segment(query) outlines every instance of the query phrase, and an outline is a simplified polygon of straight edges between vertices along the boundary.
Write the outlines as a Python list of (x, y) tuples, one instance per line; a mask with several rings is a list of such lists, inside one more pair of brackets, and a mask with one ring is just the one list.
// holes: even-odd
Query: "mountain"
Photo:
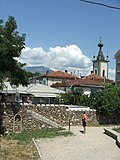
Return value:
[(49, 68), (42, 66), (32, 66), (30, 67), (24, 67), (25, 70), (29, 72), (36, 73), (34, 72), (38, 72), (42, 75), (46, 73), (48, 70), (50, 74), (52, 72), (54, 71)]

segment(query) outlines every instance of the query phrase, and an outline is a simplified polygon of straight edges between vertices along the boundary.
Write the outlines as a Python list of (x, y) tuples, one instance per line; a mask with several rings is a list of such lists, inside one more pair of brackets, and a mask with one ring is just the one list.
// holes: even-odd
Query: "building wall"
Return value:
[(59, 83), (63, 81), (62, 79), (50, 78), (43, 78), (43, 81), (41, 83), (45, 85), (50, 86), (53, 84), (58, 82)]
[[(104, 62), (101, 62), (100, 65), (100, 73), (101, 77), (104, 77), (108, 78), (108, 63)], [(105, 70), (105, 75), (103, 76), (103, 70)]]
[(102, 90), (103, 89), (96, 87), (91, 87), (93, 86), (89, 87), (82, 87), (84, 94), (88, 95), (93, 92), (97, 92)]
[(120, 86), (120, 58), (118, 56), (116, 59), (116, 79), (115, 77), (116, 81), (116, 85), (119, 86)]
[(97, 75), (99, 74), (99, 69), (98, 71), (99, 65), (99, 63), (97, 62), (93, 62), (93, 73)]
[(91, 92), (91, 88), (84, 87), (83, 89), (82, 87), (84, 94), (89, 95)]
[[(93, 87), (91, 86), (87, 87), (81, 86), (79, 87), (75, 87), (77, 88), (81, 88), (86, 96), (87, 95), (88, 95), (92, 92), (97, 92), (102, 90), (102, 88), (98, 87)], [(68, 87), (59, 87), (59, 89), (67, 92), (71, 92), (72, 89)], [(58, 88), (57, 87), (57, 89), (58, 89)], [(75, 88), (74, 87), (74, 89), (75, 89)]]
[(108, 63), (106, 62), (96, 61), (98, 62), (92, 62), (94, 63), (93, 67), (93, 71), (95, 75), (97, 70), (97, 75), (103, 77), (103, 70), (105, 70), (105, 77), (108, 78)]

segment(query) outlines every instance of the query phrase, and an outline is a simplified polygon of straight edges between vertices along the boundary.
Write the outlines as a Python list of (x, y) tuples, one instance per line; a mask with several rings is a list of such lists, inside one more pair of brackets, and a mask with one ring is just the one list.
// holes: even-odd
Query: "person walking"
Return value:
[(82, 123), (83, 129), (83, 133), (86, 134), (86, 126), (87, 120), (87, 116), (85, 112), (85, 110), (82, 115)]

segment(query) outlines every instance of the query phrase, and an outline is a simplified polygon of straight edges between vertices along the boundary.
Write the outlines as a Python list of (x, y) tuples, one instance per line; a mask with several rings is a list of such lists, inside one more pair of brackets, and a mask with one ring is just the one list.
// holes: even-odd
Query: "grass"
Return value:
[(41, 138), (53, 138), (57, 136), (66, 136), (74, 134), (69, 131), (64, 130), (66, 129), (60, 128), (51, 128), (49, 129), (36, 130), (30, 131), (23, 131), (20, 133), (11, 133), (8, 135), (0, 137), (0, 160), (9, 160), (13, 159), (20, 160), (38, 160), (39, 158), (39, 156), (35, 146), (32, 140), (32, 138), (36, 138), (34, 139)]
[(29, 142), (33, 139), (32, 138), (38, 139), (36, 138), (53, 138), (57, 136), (66, 136), (71, 135), (73, 134), (69, 131), (66, 131), (62, 128), (52, 128), (48, 129), (36, 130), (28, 131), (24, 131), (20, 133), (11, 133), (8, 137), (9, 139), (13, 139), (17, 140), (21, 142)]
[(39, 156), (35, 146), (33, 142), (32, 141), (28, 143), (18, 143), (18, 141), (16, 140), (11, 140), (11, 139), (9, 140), (4, 137), (1, 137), (0, 142), (0, 160), (13, 160), (11, 159), (16, 160), (38, 160), (39, 158)]
[(120, 133), (120, 127), (117, 127), (113, 128), (113, 130), (119, 133)]

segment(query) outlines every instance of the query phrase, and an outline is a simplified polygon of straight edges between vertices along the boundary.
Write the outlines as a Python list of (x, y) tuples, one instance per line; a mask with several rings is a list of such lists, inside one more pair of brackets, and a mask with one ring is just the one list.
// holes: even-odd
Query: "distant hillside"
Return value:
[(52, 72), (54, 71), (49, 68), (42, 66), (32, 66), (30, 67), (24, 67), (25, 70), (29, 72), (36, 73), (34, 72), (38, 72), (42, 75), (46, 73), (48, 70), (50, 74)]

